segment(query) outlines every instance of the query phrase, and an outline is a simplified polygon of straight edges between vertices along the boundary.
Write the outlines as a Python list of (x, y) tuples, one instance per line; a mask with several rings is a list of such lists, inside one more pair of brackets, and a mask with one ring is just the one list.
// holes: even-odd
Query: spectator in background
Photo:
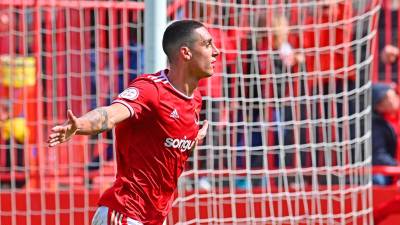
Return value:
[[(217, 125), (216, 122), (226, 122), (226, 113), (225, 102), (223, 98), (227, 97), (228, 84), (229, 74), (236, 73), (236, 53), (233, 52), (236, 50), (236, 36), (229, 33), (234, 30), (223, 29), (228, 26), (223, 26), (218, 19), (219, 13), (225, 10), (222, 6), (207, 2), (188, 2), (185, 9), (187, 17), (198, 19), (206, 24), (209, 32), (213, 38), (214, 45), (220, 50), (220, 54), (214, 68), (214, 75), (208, 79), (200, 80), (198, 88), (203, 97), (206, 101), (203, 100), (202, 111), (207, 108), (207, 112), (211, 112), (209, 116), (201, 112), (201, 119), (207, 118), (210, 122), (210, 128), (204, 143), (205, 145), (214, 146), (222, 146), (227, 144), (226, 139), (226, 127), (223, 125)], [(199, 169), (218, 169), (222, 170), (228, 168), (227, 160), (228, 150), (216, 148), (208, 149), (197, 149), (199, 157)], [(209, 176), (201, 176), (199, 180), (199, 187), (204, 190), (209, 191), (213, 185), (215, 186), (219, 184), (211, 184), (211, 180)]]
[[(351, 22), (346, 22), (352, 15), (352, 8), (349, 0), (344, 0), (340, 1), (334, 0), (324, 0), (322, 5), (319, 5), (315, 11), (309, 13), (305, 20), (305, 24), (306, 28), (303, 34), (302, 44), (299, 39), (297, 44), (309, 51), (305, 58), (307, 70), (311, 76), (316, 76), (316, 80), (322, 80), (324, 84), (328, 83), (330, 77), (329, 70), (338, 70), (344, 67), (348, 67), (354, 64), (354, 57), (347, 43), (351, 41), (352, 37), (352, 26)], [(354, 81), (354, 73), (350, 73), (350, 71), (346, 71), (348, 74), (341, 73), (334, 71), (334, 77), (337, 82), (343, 81), (345, 75), (347, 75), (350, 81)], [(328, 48), (326, 47), (336, 46), (339, 48)], [(314, 85), (318, 85), (316, 82)]]
[[(277, 164), (281, 168), (291, 168), (296, 167), (296, 154), (301, 154), (301, 166), (305, 166), (306, 160), (302, 145), (306, 144), (306, 135), (307, 131), (303, 125), (294, 125), (296, 121), (305, 120), (307, 117), (304, 80), (301, 71), (302, 65), (304, 62), (304, 55), (294, 49), (292, 41), (293, 35), (289, 33), (289, 27), (287, 18), (284, 15), (273, 18), (272, 26), (274, 33), (272, 46), (275, 54), (271, 54), (273, 66), (272, 70), (276, 70), (272, 73), (277, 95), (273, 95), (275, 99), (278, 99), (274, 114), (277, 125), (275, 140), (275, 145), (285, 145), (284, 152), (280, 152), (276, 158)], [(298, 183), (295, 177), (288, 176), (289, 183), (293, 184)], [(303, 96), (302, 98), (296, 100), (292, 97), (298, 97)], [(282, 180), (278, 181), (278, 185), (283, 185)], [(285, 157), (279, 157), (282, 153)]]
[[(311, 109), (313, 119), (323, 120), (320, 124), (312, 125), (315, 130), (316, 138), (315, 142), (320, 143), (329, 143), (349, 141), (355, 139), (355, 118), (350, 116), (356, 114), (356, 101), (357, 97), (355, 91), (351, 91), (360, 86), (360, 82), (356, 82), (356, 72), (354, 69), (354, 55), (351, 46), (352, 36), (352, 23), (350, 19), (352, 15), (352, 8), (351, 1), (347, 0), (321, 0), (321, 4), (314, 8), (308, 14), (305, 19), (305, 29), (300, 34), (296, 42), (295, 46), (299, 48), (304, 48), (305, 56), (306, 77), (308, 87), (306, 91), (308, 96), (318, 96), (316, 100), (311, 100)], [(336, 158), (338, 162), (322, 161), (328, 157), (318, 157), (318, 166), (329, 165), (334, 165), (345, 163), (345, 151), (339, 151)], [(322, 176), (322, 183), (328, 182), (326, 176)], [(317, 148), (316, 152), (324, 152), (322, 148)], [(332, 121), (331, 118), (341, 118), (337, 121)], [(332, 176), (333, 180), (338, 177)], [(347, 148), (346, 145), (340, 148)], [(340, 119), (344, 117), (348, 119)]]
[[(372, 106), (373, 110), (372, 117), (372, 164), (377, 165), (398, 166), (397, 160), (395, 159), (398, 147), (399, 128), (399, 119), (398, 114), (400, 107), (400, 100), (399, 96), (389, 84), (381, 83), (377, 83), (372, 86)], [(378, 174), (373, 176), (373, 184), (386, 185), (391, 183), (391, 178), (382, 175)]]
[[(269, 55), (271, 66), (267, 66), (267, 76), (267, 85), (271, 86), (272, 93), (267, 93), (271, 99), (277, 99), (272, 107), (272, 121), (276, 122), (276, 127), (274, 127), (274, 146), (280, 146), (285, 145), (284, 149), (278, 148), (279, 153), (277, 153), (275, 158), (276, 164), (280, 168), (292, 168), (300, 166), (296, 164), (296, 154), (301, 155), (301, 163), (303, 167), (305, 163), (305, 156), (301, 145), (306, 143), (306, 132), (305, 125), (294, 125), (298, 122), (307, 119), (307, 113), (305, 97), (305, 82), (302, 71), (304, 60), (304, 56), (299, 50), (294, 48), (294, 30), (290, 29), (288, 18), (283, 15), (273, 15), (272, 22), (272, 45), (268, 48), (273, 50)], [(296, 177), (288, 176), (288, 183), (295, 185), (298, 183)], [(283, 185), (283, 180), (276, 180), (278, 186)]]
[[(321, 90), (325, 94), (330, 94), (332, 88), (337, 93), (342, 92), (346, 82), (349, 90), (355, 88), (355, 72), (345, 69), (354, 65), (354, 57), (353, 53), (348, 45), (352, 38), (352, 24), (345, 21), (350, 18), (352, 8), (347, 0), (340, 1), (332, 0), (326, 0), (314, 13), (310, 13), (305, 20), (305, 24), (307, 27), (303, 33), (303, 41), (297, 40), (297, 46), (304, 48), (307, 52), (305, 56), (305, 60), (310, 90), (313, 94), (320, 94)], [(336, 85), (331, 88), (329, 87), (334, 84)], [(329, 24), (338, 24), (333, 26)], [(331, 48), (335, 46), (338, 48)]]
[(381, 52), (380, 57), (382, 62), (386, 64), (393, 64), (397, 60), (399, 53), (399, 48), (393, 45), (389, 44), (387, 45), (385, 45), (385, 46)]
[[(372, 123), (372, 165), (378, 165), (397, 166), (399, 162), (395, 159), (395, 155), (398, 154), (399, 146), (398, 142), (399, 138), (399, 122), (398, 111), (400, 107), (400, 100), (399, 95), (395, 92), (394, 88), (387, 84), (381, 83), (373, 84), (372, 91), (372, 104), (373, 108)], [(373, 216), (374, 220), (374, 224), (378, 225), (391, 215), (400, 214), (400, 195), (396, 195), (394, 198), (384, 202), (374, 208)], [(381, 174), (375, 174), (373, 177), (373, 183), (379, 185), (387, 185), (392, 182), (391, 177), (388, 177)]]
[[(353, 156), (356, 150), (349, 144), (343, 145), (332, 145), (330, 147), (343, 150), (335, 151), (337, 155), (328, 157), (323, 155), (326, 151), (325, 147), (319, 147), (321, 143), (348, 143), (356, 138), (356, 117), (352, 117), (356, 112), (356, 99), (361, 99), (354, 90), (362, 85), (354, 68), (354, 54), (352, 46), (353, 35), (352, 10), (352, 2), (348, 0), (319, 0), (317, 7), (301, 8), (298, 14), (306, 17), (290, 18), (294, 21), (300, 21), (299, 25), (303, 26), (293, 43), (294, 49), (302, 49), (304, 53), (305, 85), (305, 93), (310, 103), (305, 105), (307, 110), (300, 110), (307, 115), (306, 119), (321, 120), (319, 124), (307, 124), (310, 129), (304, 128), (310, 135), (306, 134), (306, 138), (315, 136), (314, 139), (307, 140), (315, 150), (316, 155), (309, 166), (335, 166), (345, 163), (349, 150)], [(330, 182), (327, 175), (320, 175), (319, 183), (338, 183), (339, 176), (329, 176)], [(353, 161), (356, 157), (350, 157)], [(358, 109), (364, 110), (363, 106)]]
[[(399, 0), (383, 0), (383, 6), (380, 12), (379, 16), (378, 31), (377, 30), (379, 44), (380, 58), (383, 63), (379, 63), (379, 80), (385, 80), (394, 82), (398, 84), (398, 64), (396, 63), (399, 55), (399, 49), (396, 45), (398, 44), (398, 16)], [(387, 75), (392, 75), (391, 77), (387, 77)]]
[[(375, 37), (378, 41), (378, 52), (379, 57), (376, 57), (383, 63), (379, 63), (378, 70), (379, 70), (376, 78), (379, 80), (384, 80), (388, 82), (392, 81), (393, 82), (398, 83), (397, 75), (398, 73), (398, 65), (396, 62), (399, 55), (399, 49), (396, 45), (398, 44), (398, 16), (399, 0), (385, 0), (381, 1), (375, 0), (365, 0), (365, 4), (361, 4), (357, 1), (353, 2), (354, 16), (360, 16), (366, 13), (373, 8), (377, 7), (378, 3), (382, 5), (379, 15), (378, 23), (375, 22), (377, 18), (365, 19), (360, 21), (356, 24), (357, 29), (354, 33), (354, 39), (358, 39), (367, 38), (377, 25), (377, 34)], [(370, 51), (370, 46), (366, 44), (368, 42), (358, 42), (355, 47), (361, 48), (361, 54), (359, 60), (355, 63), (359, 64), (363, 64), (372, 53)], [(366, 69), (361, 68), (362, 74), (360, 78), (369, 74), (364, 74)]]
[[(284, 14), (271, 14), (265, 13), (259, 18), (259, 27), (268, 27), (268, 21), (267, 17), (270, 16), (272, 32), (270, 37), (266, 31), (257, 41), (257, 50), (262, 53), (258, 57), (259, 65), (259, 72), (261, 76), (262, 83), (265, 84), (263, 88), (263, 98), (276, 99), (276, 101), (268, 106), (267, 110), (271, 111), (272, 118), (267, 119), (276, 122), (277, 126), (273, 128), (274, 137), (273, 146), (284, 145), (289, 145), (294, 144), (294, 129), (292, 125), (282, 125), (282, 122), (304, 119), (304, 115), (300, 116), (300, 101), (294, 101), (292, 97), (304, 94), (304, 86), (299, 72), (300, 66), (304, 61), (304, 55), (294, 49), (290, 39), (291, 35), (287, 18)], [(294, 149), (290, 149), (285, 156), (285, 164), (288, 166), (293, 166), (292, 158)], [(262, 134), (252, 134), (257, 135), (260, 139)], [(279, 165), (284, 166), (282, 162), (278, 162)], [(299, 112), (294, 114), (292, 112)]]
[[(293, 102), (284, 100), (294, 96), (300, 94), (299, 77), (295, 72), (298, 72), (298, 65), (304, 61), (303, 56), (295, 51), (289, 41), (289, 25), (287, 19), (283, 13), (279, 14), (268, 13), (268, 11), (260, 11), (257, 20), (259, 31), (255, 31), (257, 39), (253, 43), (257, 44), (253, 48), (259, 53), (254, 61), (258, 62), (257, 64), (251, 63), (249, 74), (259, 74), (259, 76), (249, 77), (250, 83), (254, 84), (246, 88), (246, 96), (250, 98), (274, 99), (265, 105), (259, 102), (251, 102), (248, 107), (249, 112), (240, 112), (240, 117), (246, 117), (239, 120), (245, 120), (249, 124), (247, 133), (238, 134), (238, 146), (247, 148), (250, 147), (250, 164), (246, 168), (257, 169), (261, 169), (266, 156), (264, 153), (265, 146), (278, 146), (282, 144), (289, 144), (288, 136), (293, 134), (293, 128), (281, 126), (282, 122), (297, 119), (292, 113)], [(263, 121), (272, 121), (278, 124), (276, 127), (268, 128), (269, 132), (263, 133), (264, 127), (259, 125)], [(242, 188), (251, 188), (246, 179), (238, 179), (236, 183), (237, 187)], [(238, 160), (238, 166), (242, 168), (246, 165), (245, 156), (240, 156)], [(257, 186), (262, 184), (262, 180), (256, 178), (252, 180), (251, 185)], [(261, 116), (268, 116), (268, 118), (261, 118)], [(281, 134), (283, 138), (277, 138)], [(238, 154), (244, 155), (243, 151)], [(271, 28), (272, 32), (268, 32)]]

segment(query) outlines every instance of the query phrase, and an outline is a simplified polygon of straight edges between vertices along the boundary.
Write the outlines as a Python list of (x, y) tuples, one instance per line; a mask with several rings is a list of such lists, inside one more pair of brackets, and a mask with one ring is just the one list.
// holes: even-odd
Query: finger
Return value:
[(205, 120), (204, 119), (203, 124), (202, 128), (199, 131), (196, 138), (198, 139), (196, 140), (200, 140), (204, 139), (205, 135), (206, 137), (207, 131), (209, 124), (207, 120)]
[(208, 120), (204, 120), (203, 123), (203, 125), (201, 129), (204, 130), (202, 129), (207, 130), (209, 125), (209, 124)]
[(62, 143), (62, 141), (58, 139), (53, 139), (48, 142), (49, 145), (53, 145), (53, 146), (58, 144), (61, 143)]
[(53, 133), (49, 135), (49, 139), (50, 137), (51, 139), (59, 137), (61, 134), (57, 132), (58, 133)]
[(63, 140), (63, 137), (65, 136), (61, 135), (56, 137), (50, 137), (49, 135), (48, 141), (51, 142), (49, 141), (59, 140)]
[(51, 139), (53, 140), (49, 140), (48, 143), (49, 144), (57, 143), (58, 142), (62, 142), (58, 139)]
[(55, 142), (49, 143), (48, 147), (49, 145), (49, 147), (53, 147), (61, 143), (62, 142), (57, 141)]
[(49, 143), (57, 141), (61, 141), (62, 143), (63, 138), (62, 137), (58, 137), (52, 138), (49, 137), (47, 140), (48, 144)]
[(58, 132), (65, 132), (67, 130), (67, 126), (56, 126), (52, 128), (51, 131), (55, 133)]

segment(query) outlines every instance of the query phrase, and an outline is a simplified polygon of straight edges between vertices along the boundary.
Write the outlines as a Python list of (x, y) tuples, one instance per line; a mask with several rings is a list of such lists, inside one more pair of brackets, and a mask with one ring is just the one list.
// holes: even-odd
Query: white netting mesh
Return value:
[(262, 1), (190, 1), (175, 18), (183, 17), (199, 19), (207, 24), (221, 53), (220, 64), (214, 77), (202, 83), (200, 87), (205, 95), (203, 116), (211, 122), (207, 140), (194, 154), (182, 179), (175, 207), (168, 222), (180, 224), (365, 224), (371, 223), (372, 209), (370, 171), (369, 92), (372, 55), (372, 39), (375, 34), (377, 14), (380, 6), (374, 1), (305, 1), (297, 0), (287, 1)]
[(129, 81), (139, 74), (143, 73), (143, 23), (144, 1), (7, 1), (0, 1), (0, 137), (0, 224), (14, 225), (21, 224), (90, 224), (99, 196), (113, 181), (115, 176), (112, 132), (96, 136), (75, 138), (66, 144), (54, 149), (47, 148), (46, 141), (49, 129), (56, 124), (64, 123), (66, 116), (66, 110), (70, 108), (79, 115), (95, 107), (107, 104), (125, 88)]
[[(221, 0), (215, 1), (193, 0), (169, 1), (168, 12), (170, 19), (195, 18), (205, 22), (221, 51), (220, 60), (214, 77), (199, 84), (204, 96), (202, 116), (210, 121), (211, 125), (206, 140), (193, 155), (182, 177), (173, 210), (167, 219), (167, 224), (371, 224), (371, 206), (370, 155), (369, 92), (373, 46), (379, 3), (374, 0)], [(23, 1), (1, 0), (0, 8), (0, 120), (8, 122), (0, 125), (0, 224), (89, 224), (100, 194), (114, 179), (113, 147), (112, 134), (77, 138), (57, 149), (46, 149), (44, 143), (49, 127), (66, 120), (66, 108), (72, 108), (78, 115), (96, 106), (107, 104), (136, 75), (143, 71), (143, 1)]]

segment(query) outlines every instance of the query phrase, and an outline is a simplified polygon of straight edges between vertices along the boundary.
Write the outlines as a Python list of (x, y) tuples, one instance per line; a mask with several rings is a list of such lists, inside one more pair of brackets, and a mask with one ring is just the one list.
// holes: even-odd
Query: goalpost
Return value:
[[(193, 153), (181, 178), (172, 211), (167, 217), (166, 224), (372, 224), (372, 211), (370, 93), (375, 36), (380, 2), (376, 0), (172, 0), (167, 2), (167, 20), (191, 18), (205, 22), (220, 52), (214, 77), (200, 82), (199, 88), (203, 95), (202, 119), (209, 119), (210, 125), (206, 139)], [(97, 198), (114, 180), (115, 171), (112, 133), (89, 137), (78, 137), (56, 149), (47, 149), (44, 143), (50, 127), (65, 120), (67, 108), (72, 108), (77, 115), (97, 106), (109, 103), (135, 76), (144, 72), (145, 49), (144, 20), (146, 12), (144, 1), (87, 1), (83, 0), (27, 1), (0, 1), (0, 114), (7, 112), (7, 123), (0, 124), (0, 224), (84, 224), (88, 225), (96, 207)]]

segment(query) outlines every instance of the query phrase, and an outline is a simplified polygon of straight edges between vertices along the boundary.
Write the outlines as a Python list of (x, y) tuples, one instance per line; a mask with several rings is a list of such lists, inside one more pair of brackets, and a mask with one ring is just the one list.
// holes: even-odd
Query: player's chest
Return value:
[(180, 137), (181, 136), (187, 136), (188, 139), (196, 135), (198, 130), (199, 124), (199, 117), (198, 106), (194, 100), (186, 100), (174, 97), (170, 97), (162, 96), (166, 99), (161, 99), (158, 112), (158, 122), (164, 131), (170, 136)]

